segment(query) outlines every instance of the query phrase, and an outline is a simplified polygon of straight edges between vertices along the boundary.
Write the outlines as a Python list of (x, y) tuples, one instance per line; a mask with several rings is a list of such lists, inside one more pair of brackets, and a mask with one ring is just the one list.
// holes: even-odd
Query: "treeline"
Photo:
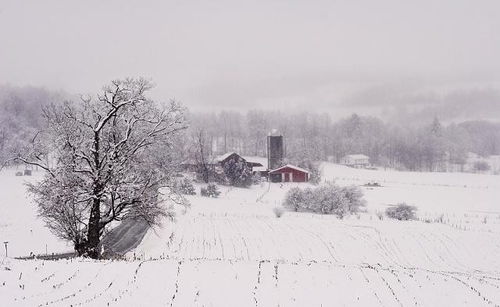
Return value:
[[(443, 125), (437, 118), (429, 118), (426, 122), (418, 123), (410, 122), (405, 124), (386, 122), (374, 117), (367, 117), (354, 114), (350, 117), (335, 121), (326, 113), (250, 110), (246, 112), (224, 111), (214, 113), (193, 113), (189, 115), (190, 127), (178, 150), (184, 151), (183, 156), (195, 160), (204, 160), (226, 152), (233, 151), (249, 156), (266, 156), (266, 138), (269, 132), (276, 128), (285, 138), (286, 157), (293, 161), (312, 161), (317, 160), (339, 162), (344, 155), (359, 153), (368, 155), (374, 165), (417, 171), (424, 170), (436, 171), (461, 170), (465, 164), (468, 152), (472, 152), (484, 157), (500, 154), (500, 124), (487, 121), (468, 121), (456, 124)], [(42, 106), (55, 102), (61, 102), (67, 95), (36, 88), (0, 87), (0, 164), (12, 157), (21, 147), (26, 146), (42, 127)]]
[(344, 155), (361, 153), (369, 156), (373, 165), (418, 171), (434, 171), (461, 170), (465, 165), (468, 152), (472, 152), (484, 157), (500, 154), (500, 124), (486, 121), (469, 121), (456, 124), (443, 125), (437, 118), (431, 118), (425, 123), (409, 123), (405, 125), (388, 123), (377, 118), (360, 116), (356, 114), (334, 122), (328, 114), (308, 113), (294, 113), (255, 110), (244, 113), (237, 112), (201, 113), (191, 114), (191, 123), (190, 134), (193, 140), (200, 141), (201, 136), (206, 147), (205, 151), (213, 155), (231, 151), (253, 156), (266, 156), (266, 135), (275, 128), (285, 137), (286, 156), (291, 159), (300, 160), (318, 160), (338, 162)]
[(27, 87), (22, 88), (5, 86), (0, 86), (0, 166), (22, 148), (26, 146), (43, 127), (42, 111), (42, 107), (53, 102), (59, 102), (63, 100), (63, 94), (52, 92), (41, 88)]

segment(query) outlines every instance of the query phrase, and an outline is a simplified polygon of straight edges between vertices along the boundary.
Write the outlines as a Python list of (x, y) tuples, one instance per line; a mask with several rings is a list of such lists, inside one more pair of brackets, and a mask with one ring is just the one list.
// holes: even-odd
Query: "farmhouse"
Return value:
[(308, 182), (309, 178), (309, 171), (293, 165), (288, 164), (273, 170), (269, 170), (269, 180), (272, 182)]
[(221, 166), (223, 166), (228, 162), (232, 160), (236, 162), (240, 162), (245, 163), (253, 172), (254, 168), (258, 168), (263, 167), (263, 166), (264, 165), (257, 161), (251, 161), (244, 157), (234, 152), (230, 152), (223, 155), (219, 156), (215, 159), (217, 164)]
[(341, 160), (341, 164), (352, 167), (359, 168), (365, 168), (370, 166), (369, 157), (365, 155), (361, 154), (350, 154), (352, 155), (347, 155), (342, 158)]
[(241, 156), (234, 152), (228, 152), (215, 158), (215, 162), (218, 164), (223, 165), (229, 161), (232, 160), (238, 161), (242, 161), (246, 162), (246, 160)]

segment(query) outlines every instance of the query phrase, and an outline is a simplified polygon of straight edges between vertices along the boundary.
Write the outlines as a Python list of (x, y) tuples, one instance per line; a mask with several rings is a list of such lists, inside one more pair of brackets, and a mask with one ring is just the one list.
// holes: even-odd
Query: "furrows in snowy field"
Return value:
[[(277, 219), (272, 209), (279, 205), (290, 185), (261, 185), (250, 189), (224, 188), (220, 200), (189, 196), (193, 206), (184, 214), (178, 214), (175, 223), (166, 223), (164, 228), (149, 232), (134, 253), (141, 260), (96, 262), (77, 259), (70, 261), (26, 261), (10, 260), (0, 268), (0, 296), (14, 306), (69, 306), (207, 306), (317, 306), (322, 305), (401, 306), (463, 306), (500, 305), (500, 297), (500, 224), (493, 202), (500, 195), (493, 187), (500, 186), (489, 177), (479, 178), (478, 185), (492, 187), (485, 189), (452, 186), (458, 183), (446, 175), (420, 174), (409, 175), (388, 172), (387, 187), (365, 191), (368, 202), (367, 212), (341, 220), (331, 216), (289, 212)], [(402, 222), (377, 218), (373, 210), (382, 210), (388, 202), (421, 201), (420, 221)], [(346, 172), (337, 176), (363, 176), (370, 173), (333, 166), (332, 170)], [(488, 211), (488, 215), (464, 210), (471, 199), (479, 199), (471, 205), (473, 210)], [(365, 178), (382, 179), (387, 174), (375, 171)], [(412, 186), (411, 181), (422, 184)]]

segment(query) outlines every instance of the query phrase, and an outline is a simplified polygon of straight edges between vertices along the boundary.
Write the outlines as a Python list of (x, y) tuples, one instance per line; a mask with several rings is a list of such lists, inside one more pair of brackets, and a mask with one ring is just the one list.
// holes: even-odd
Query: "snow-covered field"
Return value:
[[(0, 268), (0, 304), (26, 306), (77, 305), (116, 306), (328, 306), (338, 305), (385, 306), (462, 306), (500, 305), (500, 177), (487, 175), (431, 173), (411, 173), (387, 171), (359, 170), (332, 164), (323, 164), (324, 178), (343, 185), (352, 184), (360, 185), (377, 180), (383, 187), (363, 188), (367, 202), (366, 212), (341, 220), (331, 216), (286, 212), (280, 219), (274, 215), (273, 208), (279, 206), (288, 188), (295, 184), (263, 184), (250, 189), (222, 188), (221, 199), (209, 199), (196, 196), (190, 197), (192, 206), (183, 213), (181, 209), (174, 223), (166, 222), (163, 228), (150, 231), (136, 250), (128, 255), (130, 261), (92, 261), (79, 259), (55, 261), (27, 261), (4, 259)], [(15, 229), (24, 230), (26, 221), (35, 221), (33, 208), (25, 209), (23, 215), (32, 215), (23, 219), (9, 221), (8, 216), (22, 216), (11, 212), (28, 205), (19, 179), (0, 174), (1, 181), (13, 189), (2, 190), (1, 241), (5, 233), (11, 235), (13, 243), (24, 238), (12, 236)], [(419, 208), (419, 221), (401, 222), (378, 218), (376, 213), (397, 202), (406, 202)], [(43, 238), (57, 247), (57, 241), (46, 234)], [(12, 191), (18, 196), (4, 196)], [(44, 230), (37, 224), (35, 232)], [(4, 211), (11, 215), (3, 216)]]
[[(26, 187), (24, 184), (28, 182), (34, 182), (42, 177), (42, 173), (37, 171), (33, 172), (33, 176), (15, 176), (16, 169), (7, 169), (0, 172), (0, 236), (1, 244), (8, 240), (8, 254), (13, 257), (24, 256), (28, 256), (31, 252), (35, 254), (55, 253), (67, 251), (72, 249), (71, 245), (54, 237), (47, 228), (44, 227), (44, 222), (37, 218), (36, 206), (30, 200), (29, 195), (26, 194)], [(1, 255), (4, 256), (4, 246), (2, 246)]]

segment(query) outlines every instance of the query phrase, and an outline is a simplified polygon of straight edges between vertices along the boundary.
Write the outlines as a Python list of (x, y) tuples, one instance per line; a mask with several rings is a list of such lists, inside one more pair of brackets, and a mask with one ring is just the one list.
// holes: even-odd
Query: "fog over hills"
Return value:
[(499, 120), (500, 50), (500, 5), (498, 1), (439, 0), (408, 3), (392, 0), (355, 2), (349, 1), (254, 1), (250, 2), (230, 1), (92, 1), (84, 3), (54, 1), (25, 1), (1, 0), (0, 5), (0, 35), (4, 48), (0, 48), (0, 83), (15, 86), (35, 86), (77, 94), (98, 92), (102, 85), (116, 78), (143, 76), (152, 79), (157, 85), (152, 95), (161, 100), (176, 98), (195, 111), (267, 109), (289, 109), (326, 112), (336, 119), (357, 112), (364, 115), (375, 115), (392, 121), (397, 117), (404, 121), (437, 116), (447, 121), (461, 120), (470, 118)]

